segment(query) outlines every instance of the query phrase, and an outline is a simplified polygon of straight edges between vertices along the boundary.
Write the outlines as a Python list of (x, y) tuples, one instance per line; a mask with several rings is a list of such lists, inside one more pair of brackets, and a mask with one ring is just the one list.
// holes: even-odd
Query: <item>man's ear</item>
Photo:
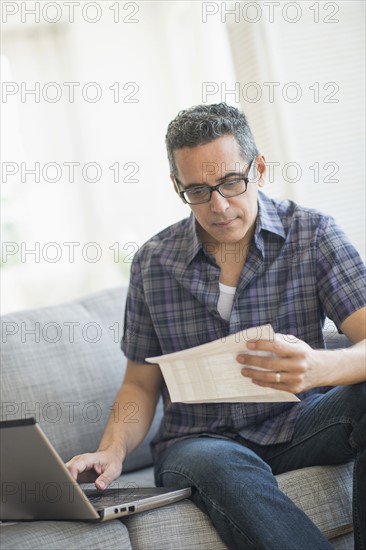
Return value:
[(177, 185), (176, 181), (173, 175), (174, 174), (170, 174), (170, 178), (173, 183), (174, 188), (176, 193), (179, 193), (179, 189)]
[(265, 184), (266, 169), (265, 158), (263, 154), (259, 154), (256, 158), (256, 165), (257, 175), (255, 179), (259, 187), (263, 187)]

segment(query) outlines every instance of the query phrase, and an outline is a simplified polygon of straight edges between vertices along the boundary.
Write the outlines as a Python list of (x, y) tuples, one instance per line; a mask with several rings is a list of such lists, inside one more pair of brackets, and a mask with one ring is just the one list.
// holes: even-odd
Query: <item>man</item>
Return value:
[[(331, 545), (309, 519), (278, 488), (274, 475), (293, 469), (322, 464), (337, 464), (355, 460), (354, 523), (356, 549), (365, 548), (366, 540), (366, 412), (366, 387), (364, 340), (366, 336), (364, 278), (364, 267), (356, 251), (331, 218), (288, 201), (279, 202), (268, 198), (260, 191), (265, 181), (265, 159), (258, 151), (244, 115), (233, 107), (221, 104), (194, 107), (180, 113), (169, 125), (166, 140), (172, 181), (178, 195), (191, 209), (190, 217), (164, 230), (147, 242), (135, 256), (131, 271), (122, 348), (128, 359), (126, 376), (117, 396), (118, 403), (135, 402), (139, 405), (140, 420), (138, 424), (119, 424), (110, 419), (97, 452), (73, 458), (67, 465), (75, 478), (83, 471), (94, 469), (98, 475), (95, 486), (103, 488), (120, 475), (124, 459), (143, 439), (151, 423), (161, 390), (164, 398), (164, 418), (152, 445), (157, 485), (194, 486), (193, 500), (210, 518), (227, 546), (234, 549), (330, 549)], [(263, 323), (271, 323), (277, 335), (274, 341), (258, 341), (250, 346), (252, 350), (273, 352), (271, 356), (238, 355), (238, 363), (265, 368), (261, 371), (243, 367), (242, 374), (256, 384), (297, 393), (300, 403), (229, 403), (185, 405), (171, 402), (158, 365), (146, 365), (145, 358), (189, 348)], [(325, 351), (322, 330), (325, 316), (329, 316), (354, 344), (350, 349)]]

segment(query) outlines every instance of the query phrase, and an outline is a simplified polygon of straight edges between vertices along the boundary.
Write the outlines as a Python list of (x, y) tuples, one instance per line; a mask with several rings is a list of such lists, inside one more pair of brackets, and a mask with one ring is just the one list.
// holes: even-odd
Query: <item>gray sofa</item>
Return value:
[[(117, 390), (123, 377), (126, 361), (121, 352), (119, 342), (122, 334), (124, 304), (126, 289), (121, 287), (100, 292), (75, 302), (5, 315), (2, 320), (2, 333), (1, 414), (3, 420), (35, 416), (53, 444), (65, 461), (77, 454), (94, 450), (97, 446)], [(207, 517), (188, 499), (172, 505), (103, 524), (51, 521), (4, 523), (0, 525), (0, 546), (2, 550), (13, 549), (135, 549), (144, 550), (191, 549), (222, 550), (226, 548)], [(348, 549), (353, 547), (351, 512), (352, 463), (341, 466), (307, 468), (277, 476), (280, 488), (301, 508), (306, 512), (331, 541), (335, 549)], [(144, 442), (127, 459), (122, 476), (114, 483), (121, 487), (129, 483), (141, 486), (150, 486), (154, 483), (149, 443), (163, 413), (160, 403), (153, 424)], [(345, 343), (332, 331), (326, 339), (329, 347), (340, 347)], [(124, 422), (134, 421), (134, 409), (126, 403), (126, 408), (118, 413), (124, 415)]]

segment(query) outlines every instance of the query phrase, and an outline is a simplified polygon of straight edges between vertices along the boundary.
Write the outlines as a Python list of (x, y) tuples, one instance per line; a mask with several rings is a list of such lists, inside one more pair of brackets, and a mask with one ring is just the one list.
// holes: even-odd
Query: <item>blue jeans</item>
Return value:
[(233, 439), (204, 436), (184, 439), (175, 443), (163, 452), (155, 466), (155, 477), (157, 486), (194, 487), (192, 499), (201, 510), (208, 514), (214, 526), (229, 549), (252, 550), (329, 550), (333, 548), (320, 531), (310, 520), (278, 487), (275, 475), (292, 470), (317, 465), (333, 465), (354, 461), (353, 510), (355, 549), (366, 550), (366, 383), (352, 385), (334, 388), (317, 398), (303, 410), (296, 423), (295, 432), (291, 441), (276, 445), (262, 446), (239, 438)]

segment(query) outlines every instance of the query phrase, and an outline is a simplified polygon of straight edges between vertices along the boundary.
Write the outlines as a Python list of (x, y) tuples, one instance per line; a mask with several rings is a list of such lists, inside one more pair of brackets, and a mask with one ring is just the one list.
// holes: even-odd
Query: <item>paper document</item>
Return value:
[(244, 402), (279, 402), (300, 401), (294, 394), (279, 390), (257, 386), (241, 374), (242, 365), (236, 361), (236, 356), (240, 353), (247, 353), (265, 355), (271, 355), (266, 352), (257, 352), (247, 349), (246, 342), (260, 339), (273, 340), (274, 332), (270, 324), (251, 328), (199, 346), (161, 356), (146, 358), (147, 362), (159, 364), (167, 386), (172, 402), (195, 403)]

